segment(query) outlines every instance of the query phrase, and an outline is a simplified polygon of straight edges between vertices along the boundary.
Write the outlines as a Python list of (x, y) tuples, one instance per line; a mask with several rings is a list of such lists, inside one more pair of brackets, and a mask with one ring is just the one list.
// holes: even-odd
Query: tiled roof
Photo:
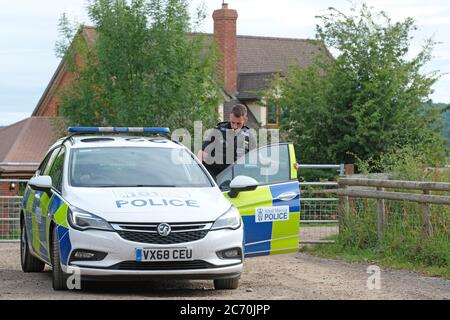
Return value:
[(256, 73), (279, 72), (287, 72), (289, 65), (307, 66), (311, 65), (314, 58), (320, 53), (328, 54), (328, 52), (322, 43), (314, 40), (302, 39), (280, 38), (245, 36), (237, 36), (238, 58), (237, 56), (238, 66), (238, 73)]
[[(291, 64), (305, 67), (311, 65), (315, 57), (319, 54), (324, 54), (331, 58), (331, 55), (324, 45), (321, 41), (306, 39), (249, 36), (237, 35), (237, 55), (238, 73), (265, 73), (286, 72)], [(208, 42), (212, 42), (213, 34), (198, 34), (205, 36)]]
[[(0, 162), (12, 162), (35, 163), (39, 163), (42, 159), (53, 141), (53, 137), (50, 119), (55, 119), (48, 117), (30, 117), (0, 130)], [(36, 169), (35, 167), (0, 167), (0, 171), (32, 171)]]

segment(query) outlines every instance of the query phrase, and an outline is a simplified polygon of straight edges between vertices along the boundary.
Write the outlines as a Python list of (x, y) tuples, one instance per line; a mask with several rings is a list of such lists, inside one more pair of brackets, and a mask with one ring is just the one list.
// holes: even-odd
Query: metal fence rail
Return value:
[[(2, 190), (6, 188), (6, 192), (2, 194), (0, 192), (0, 242), (17, 242), (20, 237), (20, 212), (21, 208), (23, 187), (28, 181), (28, 179), (8, 178), (0, 179), (0, 183), (3, 187)], [(39, 163), (9, 162), (0, 162), (0, 167), (4, 168), (13, 167), (25, 167), (38, 168)], [(8, 191), (8, 185), (10, 186)]]
[[(299, 186), (301, 191), (301, 214), (299, 240), (301, 244), (334, 243), (333, 239), (339, 232), (339, 200), (334, 192), (329, 192), (338, 189), (338, 182), (327, 181), (325, 182), (299, 182)], [(342, 177), (345, 173), (345, 168), (344, 164), (333, 165), (333, 164), (324, 165), (314, 164), (299, 164), (299, 170), (306, 169), (327, 169), (336, 170)]]
[(20, 212), (22, 196), (0, 196), (0, 242), (13, 242), (18, 241), (20, 235)]

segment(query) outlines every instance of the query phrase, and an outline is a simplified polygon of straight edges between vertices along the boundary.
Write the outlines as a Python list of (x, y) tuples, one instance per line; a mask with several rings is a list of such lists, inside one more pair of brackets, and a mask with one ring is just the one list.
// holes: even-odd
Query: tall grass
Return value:
[[(321, 255), (344, 258), (353, 261), (372, 261), (393, 267), (406, 268), (432, 275), (436, 275), (450, 278), (450, 206), (438, 205), (432, 205), (431, 218), (433, 233), (432, 237), (427, 237), (423, 230), (422, 211), (422, 205), (410, 202), (386, 200), (386, 224), (382, 238), (379, 240), (377, 234), (377, 200), (355, 199), (350, 202), (350, 209), (344, 217), (344, 223), (336, 239), (336, 243), (331, 245), (320, 245), (312, 250)], [(394, 179), (418, 181), (429, 181), (450, 182), (450, 170), (431, 168), (411, 147), (381, 159), (376, 165), (377, 169), (382, 168)], [(366, 162), (361, 164), (370, 177), (370, 167), (375, 164)], [(413, 192), (410, 190), (394, 190), (396, 191)], [(433, 193), (448, 195), (450, 193)]]

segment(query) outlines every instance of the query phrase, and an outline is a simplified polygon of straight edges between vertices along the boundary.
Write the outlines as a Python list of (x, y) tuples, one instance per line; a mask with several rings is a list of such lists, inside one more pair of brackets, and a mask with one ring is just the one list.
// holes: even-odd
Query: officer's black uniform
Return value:
[[(215, 128), (220, 131), (222, 137), (221, 141), (215, 141), (216, 137), (212, 135), (203, 143), (202, 148), (203, 152), (209, 146), (214, 143), (218, 144), (212, 147), (217, 150), (222, 150), (222, 163), (216, 163), (216, 161), (211, 164), (206, 163), (204, 158), (203, 163), (208, 171), (214, 178), (232, 163), (227, 163), (226, 159), (227, 149), (232, 146), (226, 141), (227, 131), (231, 130), (232, 132), (231, 122), (221, 122)], [(246, 153), (250, 150), (250, 132), (248, 127), (244, 125), (236, 135), (233, 131), (234, 139), (233, 164), (238, 158)], [(216, 157), (215, 150), (212, 150), (210, 157)], [(219, 148), (221, 144), (222, 148)]]

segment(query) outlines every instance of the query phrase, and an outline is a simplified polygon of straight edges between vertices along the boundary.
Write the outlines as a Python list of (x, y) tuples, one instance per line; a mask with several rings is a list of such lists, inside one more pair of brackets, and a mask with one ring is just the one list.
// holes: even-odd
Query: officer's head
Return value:
[(236, 131), (239, 131), (246, 123), (248, 119), (247, 113), (247, 109), (244, 105), (240, 104), (236, 104), (233, 108), (230, 114), (230, 118), (231, 128)]

